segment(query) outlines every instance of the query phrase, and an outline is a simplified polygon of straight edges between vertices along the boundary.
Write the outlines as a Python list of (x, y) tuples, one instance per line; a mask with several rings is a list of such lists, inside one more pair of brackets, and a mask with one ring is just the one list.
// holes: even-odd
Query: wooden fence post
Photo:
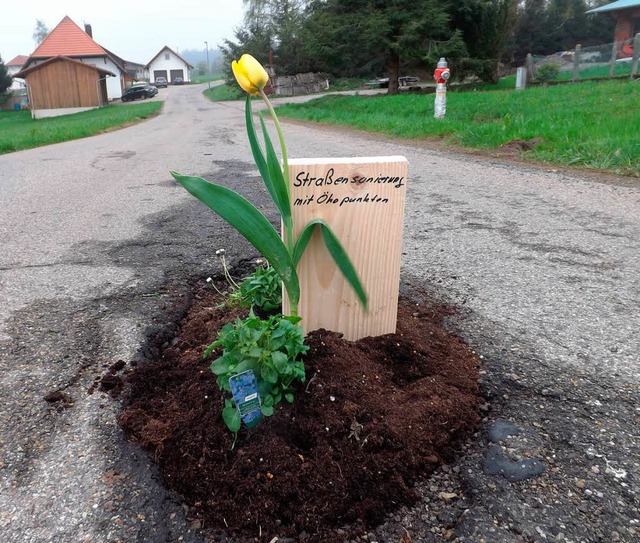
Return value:
[(610, 59), (609, 77), (614, 77), (617, 57), (618, 49), (618, 42), (614, 42), (612, 45), (612, 51)]
[(633, 46), (633, 53), (630, 77), (632, 80), (637, 73), (638, 69), (638, 64), (640, 57), (640, 33), (636, 33)]
[(576, 82), (579, 77), (579, 69), (581, 53), (581, 44), (577, 44), (575, 48), (573, 62), (573, 71), (572, 82)]

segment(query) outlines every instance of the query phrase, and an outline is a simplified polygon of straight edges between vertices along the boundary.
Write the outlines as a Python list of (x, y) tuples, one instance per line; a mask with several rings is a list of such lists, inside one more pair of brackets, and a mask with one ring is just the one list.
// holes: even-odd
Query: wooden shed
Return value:
[(33, 118), (40, 118), (70, 114), (108, 105), (108, 98), (106, 77), (116, 75), (110, 71), (66, 57), (54, 57), (45, 61), (22, 70), (15, 75), (26, 80), (31, 110)]

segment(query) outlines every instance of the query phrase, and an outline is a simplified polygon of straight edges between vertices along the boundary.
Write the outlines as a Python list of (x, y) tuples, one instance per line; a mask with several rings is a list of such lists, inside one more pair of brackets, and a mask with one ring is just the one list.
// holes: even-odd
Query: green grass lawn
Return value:
[(195, 84), (200, 83), (204, 83), (210, 81), (215, 81), (223, 79), (224, 76), (222, 72), (217, 72), (215, 73), (202, 75), (196, 74), (192, 74), (190, 80), (191, 78), (191, 83)]
[[(211, 101), (217, 101), (240, 100), (244, 98), (244, 93), (235, 82), (229, 86), (225, 83), (209, 89), (205, 89), (204, 93)], [(363, 87), (364, 80), (360, 79), (346, 78), (334, 79), (330, 84), (330, 88), (325, 92), (332, 92), (358, 89)]]
[[(610, 65), (590, 66), (580, 68), (578, 74), (578, 79), (601, 78), (606, 78), (610, 77)], [(631, 73), (631, 62), (617, 62), (614, 69), (614, 77), (625, 76), (629, 76)], [(573, 69), (571, 68), (561, 70), (558, 76), (558, 80), (571, 80), (573, 77)]]
[(75, 114), (36, 120), (32, 120), (30, 111), (0, 111), (0, 154), (96, 135), (106, 130), (125, 126), (156, 114), (164, 103), (160, 101), (154, 101), (123, 106), (114, 105)]
[(447, 118), (440, 120), (433, 119), (434, 95), (415, 94), (391, 96), (327, 96), (307, 103), (278, 106), (277, 111), (283, 117), (347, 126), (397, 137), (416, 139), (438, 138), (452, 144), (481, 149), (495, 149), (512, 140), (542, 138), (534, 149), (523, 154), (524, 158), (565, 165), (607, 170), (613, 173), (640, 177), (640, 81), (606, 81), (531, 88), (523, 91), (507, 90), (447, 93)]
[(238, 85), (228, 85), (225, 83), (204, 90), (204, 94), (212, 101), (218, 101), (239, 100), (244, 98), (244, 94)]

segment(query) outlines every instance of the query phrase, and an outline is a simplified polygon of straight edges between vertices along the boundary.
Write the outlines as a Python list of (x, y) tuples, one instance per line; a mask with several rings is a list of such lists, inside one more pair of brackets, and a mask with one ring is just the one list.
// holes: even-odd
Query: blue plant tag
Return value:
[(229, 378), (229, 383), (235, 403), (243, 421), (248, 428), (252, 428), (260, 422), (262, 416), (260, 411), (261, 403), (258, 391), (256, 378), (253, 370), (249, 370), (240, 373)]

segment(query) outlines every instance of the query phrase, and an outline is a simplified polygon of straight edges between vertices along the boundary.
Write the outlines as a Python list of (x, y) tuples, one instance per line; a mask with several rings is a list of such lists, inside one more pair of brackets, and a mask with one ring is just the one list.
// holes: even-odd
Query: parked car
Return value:
[(184, 83), (184, 79), (181, 77), (176, 77), (175, 79), (174, 77), (173, 84), (176, 85), (183, 85)]
[[(388, 88), (389, 84), (389, 78), (378, 78), (365, 83), (366, 86), (374, 88)], [(398, 81), (399, 87), (411, 85), (410, 84), (419, 82), (421, 80), (417, 77), (411, 76), (399, 76)]]
[(398, 80), (400, 86), (408, 86), (414, 83), (418, 83), (420, 81), (419, 77), (411, 76), (400, 76)]
[(150, 98), (154, 96), (158, 93), (158, 89), (152, 85), (140, 85), (138, 86), (133, 86), (123, 93), (121, 99), (123, 102), (132, 101), (139, 98), (143, 99)]
[(165, 77), (158, 77), (156, 78), (155, 79), (155, 86), (158, 88), (164, 87), (162, 88), (167, 88), (168, 85), (167, 80)]

